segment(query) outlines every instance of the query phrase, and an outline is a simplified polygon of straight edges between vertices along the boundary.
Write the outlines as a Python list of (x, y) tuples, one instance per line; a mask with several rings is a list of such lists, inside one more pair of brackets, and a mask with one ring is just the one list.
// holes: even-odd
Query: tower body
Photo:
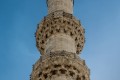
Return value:
[(68, 13), (72, 14), (73, 12), (73, 6), (74, 0), (47, 0), (48, 11), (48, 15), (49, 14), (56, 11), (61, 10), (67, 13)]
[(79, 56), (79, 55), (83, 48), (85, 40), (84, 35), (84, 30), (82, 26), (81, 25), (80, 21), (76, 19), (73, 15), (73, 8), (74, 0), (47, 0), (48, 11), (48, 15), (42, 20), (38, 26), (36, 33), (36, 45), (41, 54), (40, 59), (34, 64), (32, 73), (31, 74), (31, 80), (90, 80), (89, 76), (90, 74), (90, 72), (88, 68), (85, 63), (85, 60), (82, 60)]

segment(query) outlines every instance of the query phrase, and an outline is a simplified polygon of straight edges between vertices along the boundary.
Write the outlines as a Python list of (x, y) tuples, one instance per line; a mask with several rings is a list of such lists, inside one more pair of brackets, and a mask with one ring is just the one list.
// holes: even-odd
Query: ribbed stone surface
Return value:
[(61, 10), (67, 13), (68, 13), (72, 14), (73, 12), (73, 0), (47, 0), (48, 10), (48, 14), (49, 14), (58, 10)]
[(50, 79), (53, 80), (74, 80), (70, 77), (65, 75), (60, 75), (62, 76), (54, 76)]
[(46, 53), (46, 54), (52, 52), (60, 51), (64, 50), (64, 51), (76, 53), (75, 41), (74, 40), (71, 36), (63, 34), (63, 33), (59, 34), (56, 34), (50, 37), (46, 42), (46, 49), (45, 47), (46, 51), (45, 49)]

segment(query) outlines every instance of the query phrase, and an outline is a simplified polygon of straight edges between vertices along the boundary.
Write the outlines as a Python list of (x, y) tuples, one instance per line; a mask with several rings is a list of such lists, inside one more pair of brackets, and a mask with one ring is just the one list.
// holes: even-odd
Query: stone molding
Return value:
[(72, 16), (72, 14), (66, 13), (62, 11), (57, 11), (55, 12), (50, 14), (43, 19), (43, 20), (38, 26), (36, 33), (36, 45), (38, 49), (41, 53), (42, 55), (45, 54), (45, 48), (46, 40), (51, 36), (58, 33), (63, 33), (67, 35), (69, 35), (75, 40), (76, 52), (78, 54), (82, 51), (84, 44), (85, 40), (84, 36), (84, 32), (85, 32), (80, 23), (80, 21), (79, 21)]
[[(72, 79), (70, 80), (89, 80), (89, 76), (90, 72), (86, 65), (84, 60), (80, 59), (79, 56), (74, 53), (70, 53), (63, 51), (59, 52), (56, 52), (44, 55), (45, 56), (41, 56), (41, 57), (36, 63), (33, 67), (33, 71), (31, 75), (31, 77), (32, 75), (31, 80), (51, 80), (52, 77), (58, 77), (64, 75), (69, 77), (70, 78)], [(52, 80), (54, 80), (53, 78)], [(68, 78), (67, 80), (69, 80)]]

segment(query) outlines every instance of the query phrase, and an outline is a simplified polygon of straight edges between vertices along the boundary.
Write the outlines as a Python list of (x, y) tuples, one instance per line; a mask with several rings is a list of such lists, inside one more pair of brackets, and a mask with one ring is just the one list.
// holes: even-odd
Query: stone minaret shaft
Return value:
[(34, 64), (33, 69), (30, 80), (90, 80), (89, 76), (90, 74), (89, 70), (86, 65), (84, 59), (83, 61), (80, 57), (79, 59), (79, 54), (82, 50), (84, 45), (85, 40), (84, 35), (84, 30), (81, 25), (80, 21), (76, 19), (73, 15), (73, 10), (74, 0), (47, 0), (48, 11), (48, 15), (45, 17), (44, 18), (38, 26), (36, 33), (36, 43), (37, 47), (41, 54), (41, 56), (39, 60)]

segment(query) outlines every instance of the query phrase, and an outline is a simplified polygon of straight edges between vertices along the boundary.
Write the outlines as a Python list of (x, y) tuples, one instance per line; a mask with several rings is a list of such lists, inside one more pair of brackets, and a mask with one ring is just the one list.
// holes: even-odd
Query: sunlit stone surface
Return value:
[(41, 55), (39, 60), (33, 65), (33, 69), (30, 78), (30, 80), (90, 80), (89, 74), (90, 76), (90, 71), (88, 67), (86, 66), (85, 61), (80, 58), (79, 55), (81, 52), (84, 46), (85, 40), (84, 33), (85, 33), (84, 29), (81, 25), (80, 21), (75, 18), (72, 13), (73, 13), (73, 5), (74, 1), (72, 0), (47, 0), (48, 11), (48, 15), (44, 17), (44, 18), (38, 25), (38, 26), (37, 30), (35, 34), (36, 38), (36, 45)]

